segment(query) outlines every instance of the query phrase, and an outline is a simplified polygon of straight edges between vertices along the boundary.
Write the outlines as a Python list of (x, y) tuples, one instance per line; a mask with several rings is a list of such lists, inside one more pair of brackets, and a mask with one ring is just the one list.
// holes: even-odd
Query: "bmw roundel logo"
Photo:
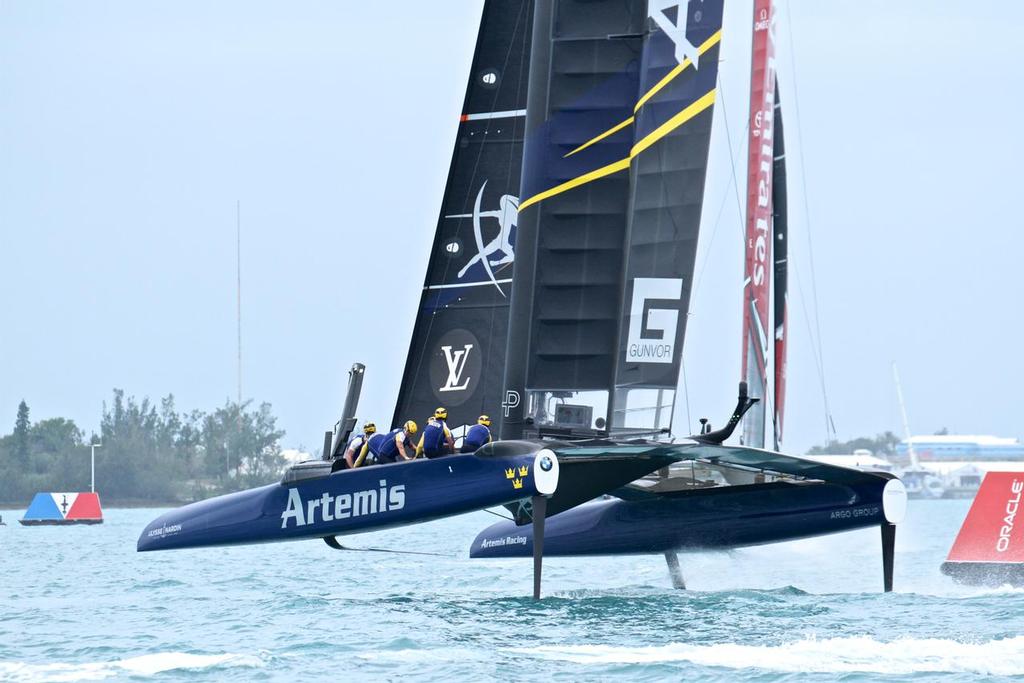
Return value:
[(550, 457), (545, 455), (540, 459), (539, 464), (540, 468), (545, 472), (550, 472), (553, 466), (553, 463)]

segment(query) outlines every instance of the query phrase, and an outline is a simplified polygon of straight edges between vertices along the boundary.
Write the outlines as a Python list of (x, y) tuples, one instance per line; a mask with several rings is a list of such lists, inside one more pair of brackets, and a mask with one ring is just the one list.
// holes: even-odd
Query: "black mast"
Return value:
[[(499, 435), (503, 440), (523, 438), (523, 429), (526, 370), (532, 326), (539, 211), (521, 210), (518, 217), (517, 250), (518, 262), (515, 279), (512, 283), (506, 361), (503, 382), (504, 387)], [(552, 48), (550, 37), (554, 20), (554, 0), (535, 0), (534, 5), (526, 118), (526, 130), (537, 130), (542, 127), (547, 117), (548, 81)], [(531, 151), (528, 145), (523, 151), (523, 169), (531, 163)]]

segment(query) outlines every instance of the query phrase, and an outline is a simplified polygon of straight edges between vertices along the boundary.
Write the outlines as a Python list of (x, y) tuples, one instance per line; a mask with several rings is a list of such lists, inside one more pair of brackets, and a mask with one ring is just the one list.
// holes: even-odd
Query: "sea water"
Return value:
[(895, 593), (883, 595), (879, 530), (874, 529), (737, 551), (680, 556), (689, 591), (672, 590), (663, 556), (546, 559), (543, 602), (531, 601), (531, 560), (469, 560), (466, 552), (476, 532), (496, 518), (484, 512), (403, 529), (343, 538), (345, 545), (438, 555), (332, 550), (319, 540), (268, 545), (137, 554), (137, 534), (161, 511), (108, 509), (104, 525), (89, 527), (20, 527), (9, 512), (0, 534), (0, 681), (128, 680), (322, 680), (347, 678), (502, 679), (871, 680), (883, 677), (966, 680), (1024, 675), (1024, 591), (1008, 588), (989, 590), (957, 586), (938, 570), (968, 508), (968, 501), (913, 501), (897, 535)]

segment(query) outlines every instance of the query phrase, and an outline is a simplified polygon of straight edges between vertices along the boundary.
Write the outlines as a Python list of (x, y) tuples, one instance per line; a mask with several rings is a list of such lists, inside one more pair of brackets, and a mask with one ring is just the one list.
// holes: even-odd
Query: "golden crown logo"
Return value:
[(507, 479), (513, 479), (515, 476), (515, 470), (512, 468), (508, 468), (510, 469), (505, 470), (505, 475)]
[(518, 473), (520, 477), (524, 477), (528, 475), (529, 471), (529, 467), (525, 465), (518, 467)]
[(521, 479), (513, 479), (512, 483), (514, 489), (522, 489), (523, 487), (523, 480)]

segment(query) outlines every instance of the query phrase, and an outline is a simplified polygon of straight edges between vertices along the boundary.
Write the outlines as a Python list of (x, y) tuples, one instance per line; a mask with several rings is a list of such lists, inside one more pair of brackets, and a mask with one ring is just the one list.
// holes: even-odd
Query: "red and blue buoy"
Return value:
[(18, 521), (23, 525), (59, 525), (82, 524), (99, 524), (103, 522), (102, 511), (98, 494), (93, 492), (38, 492), (33, 499), (23, 518)]

